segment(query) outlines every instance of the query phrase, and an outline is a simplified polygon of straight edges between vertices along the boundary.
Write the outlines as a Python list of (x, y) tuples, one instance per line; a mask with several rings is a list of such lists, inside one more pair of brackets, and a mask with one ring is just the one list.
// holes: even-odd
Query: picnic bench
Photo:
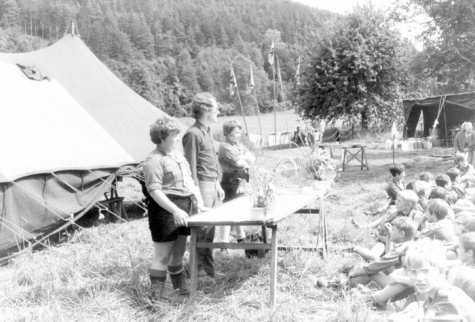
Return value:
[[(197, 258), (197, 249), (202, 248), (221, 249), (219, 248), (270, 250), (271, 254), (270, 299), (270, 304), (274, 306), (276, 302), (277, 270), (277, 254), (278, 250), (300, 249), (305, 250), (319, 251), (322, 256), (326, 257), (327, 251), (326, 220), (324, 202), (324, 198), (329, 190), (314, 190), (308, 187), (304, 187), (301, 191), (297, 192), (284, 189), (283, 193), (279, 198), (278, 204), (275, 206), (270, 215), (264, 216), (264, 208), (253, 208), (251, 202), (250, 196), (243, 196), (228, 202), (207, 212), (192, 216), (188, 220), (188, 225), (191, 229), (190, 254), (190, 296), (193, 297), (197, 289), (197, 271), (198, 267)], [(277, 236), (279, 223), (290, 215), (309, 211), (306, 213), (315, 213), (314, 209), (307, 209), (305, 208), (313, 203), (319, 199), (319, 206), (318, 213), (320, 218), (319, 222), (317, 243), (316, 247), (287, 246), (279, 247)], [(224, 225), (266, 226), (272, 229), (271, 243), (217, 243), (197, 242), (197, 234), (199, 226), (221, 226)]]

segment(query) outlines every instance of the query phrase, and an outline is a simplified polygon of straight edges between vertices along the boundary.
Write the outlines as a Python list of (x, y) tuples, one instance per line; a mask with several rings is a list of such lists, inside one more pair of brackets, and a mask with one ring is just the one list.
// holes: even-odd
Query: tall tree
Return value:
[(303, 75), (298, 97), (300, 111), (306, 119), (325, 119), (330, 122), (343, 117), (361, 117), (362, 127), (379, 126), (394, 119), (400, 113), (397, 107), (399, 99), (400, 60), (400, 35), (394, 30), (384, 14), (370, 6), (356, 7), (354, 13), (350, 14), (336, 32), (325, 40), (310, 59), (306, 70)]
[(407, 13), (424, 12), (429, 18), (422, 36), (424, 43), (424, 48), (419, 66), (424, 77), (432, 77), (439, 83), (433, 94), (441, 94), (471, 90), (475, 89), (474, 83), (475, 59), (475, 2), (471, 0), (406, 0), (401, 4)]

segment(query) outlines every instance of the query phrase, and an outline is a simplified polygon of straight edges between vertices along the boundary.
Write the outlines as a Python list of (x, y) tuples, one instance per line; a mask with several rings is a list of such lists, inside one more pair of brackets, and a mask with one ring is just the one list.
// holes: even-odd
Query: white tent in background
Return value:
[[(68, 225), (72, 213), (79, 217), (95, 204), (109, 188), (120, 167), (126, 164), (136, 164), (143, 160), (154, 147), (149, 138), (149, 126), (159, 117), (165, 114), (131, 90), (98, 60), (78, 36), (68, 34), (51, 46), (34, 52), (17, 54), (0, 53), (0, 258), (5, 257), (19, 249), (27, 241), (38, 240), (59, 227)], [(25, 74), (18, 65), (31, 67)], [(40, 72), (49, 78), (41, 80)], [(32, 74), (36, 81), (28, 78)]]

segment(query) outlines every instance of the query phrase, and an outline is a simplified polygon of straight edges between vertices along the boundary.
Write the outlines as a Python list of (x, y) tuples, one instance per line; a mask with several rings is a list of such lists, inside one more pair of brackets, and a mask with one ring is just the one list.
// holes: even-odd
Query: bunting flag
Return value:
[(272, 41), (268, 57), (268, 61), (270, 65), (274, 65), (274, 39), (272, 39)]
[(233, 98), (235, 91), (234, 91), (237, 87), (237, 83), (236, 79), (232, 65), (231, 64), (230, 81), (230, 85), (229, 90), (230, 88), (230, 98)]
[(299, 55), (298, 59), (298, 63), (296, 71), (296, 81), (297, 85), (300, 85), (300, 66), (301, 58)]
[(392, 126), (391, 133), (392, 138), (398, 138), (399, 134), (397, 130), (396, 123), (397, 122), (393, 122)]
[(252, 65), (250, 65), (250, 70), (248, 82), (247, 93), (250, 94), (251, 94), (254, 89), (254, 81), (253, 76)]

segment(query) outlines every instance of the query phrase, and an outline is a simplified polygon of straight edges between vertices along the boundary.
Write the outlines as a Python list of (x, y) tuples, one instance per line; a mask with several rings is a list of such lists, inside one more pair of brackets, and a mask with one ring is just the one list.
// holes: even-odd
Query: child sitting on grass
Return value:
[(364, 225), (358, 223), (352, 218), (352, 223), (358, 228), (364, 228), (377, 229), (376, 233), (377, 241), (371, 250), (358, 246), (353, 246), (343, 249), (343, 251), (352, 251), (361, 255), (364, 259), (371, 260), (375, 260), (384, 254), (386, 249), (385, 242), (386, 231), (385, 230), (385, 224), (390, 223), (397, 217), (408, 217), (416, 222), (416, 227), (418, 227), (424, 218), (422, 212), (415, 210), (418, 199), (417, 195), (412, 190), (403, 190), (398, 195), (396, 205), (396, 210), (392, 207), (382, 216), (378, 219), (368, 224)]
[(436, 185), (441, 188), (445, 189), (446, 193), (445, 199), (450, 205), (455, 204), (458, 199), (460, 199), (454, 191), (452, 191), (451, 181), (448, 175), (440, 174), (436, 176)]
[(448, 219), (447, 216), (451, 210), (450, 206), (448, 204), (445, 200), (439, 199), (433, 199), (428, 202), (427, 207), (427, 211), (425, 215), (427, 219), (427, 224), (425, 229), (423, 229), (421, 233), (423, 237), (440, 240), (441, 241), (450, 243), (456, 241), (457, 239), (454, 231), (454, 227), (451, 220)]
[[(397, 217), (391, 224), (387, 223), (385, 226), (387, 233), (386, 241), (387, 245), (394, 245), (385, 255), (377, 259), (373, 262), (358, 270), (349, 274), (349, 279), (341, 283), (350, 287), (354, 287), (360, 284), (364, 285), (374, 280), (379, 286), (383, 287), (387, 285), (389, 281), (388, 277), (383, 271), (396, 269), (401, 267), (401, 260), (413, 240), (416, 230), (415, 223), (410, 219), (406, 217)], [(317, 281), (317, 286), (323, 287), (336, 285), (338, 283), (332, 282), (328, 282), (322, 278)]]
[[(391, 222), (391, 224), (388, 223), (384, 226), (387, 232), (386, 237), (386, 245), (390, 248), (385, 255), (377, 259), (363, 268), (349, 274), (349, 286), (354, 287), (359, 284), (367, 285), (371, 281), (375, 281), (378, 285), (382, 287), (386, 286), (389, 282), (388, 276), (383, 272), (387, 270), (393, 270), (402, 267), (401, 259), (404, 255), (408, 248), (412, 243), (417, 229), (414, 221), (406, 217), (398, 217)], [(394, 246), (390, 247), (392, 243)]]
[(475, 302), (475, 276), (474, 278), (475, 271), (475, 267), (461, 266), (456, 268), (453, 275), (449, 279), (449, 283), (456, 287), (460, 288), (462, 290)]
[(392, 314), (387, 320), (394, 322), (399, 321), (462, 321), (475, 322), (475, 304), (467, 294), (460, 289), (449, 284), (446, 278), (446, 261), (444, 253), (444, 247), (440, 242), (421, 240), (410, 247), (406, 254), (405, 260), (406, 266), (406, 273), (419, 294), (420, 299), (424, 301), (421, 307), (418, 303), (410, 304), (404, 311)]
[[(455, 162), (458, 163), (456, 167), (460, 172), (460, 174), (462, 178), (466, 176), (471, 176), (475, 175), (475, 170), (473, 166), (469, 163), (465, 154), (460, 154), (455, 157)], [(463, 182), (467, 179), (462, 179)]]
[(405, 188), (404, 178), (405, 176), (405, 169), (404, 165), (398, 164), (393, 164), (389, 169), (390, 174), (391, 173), (392, 177), (391, 181), (387, 185), (385, 189), (389, 199), (389, 206), (396, 204), (397, 197), (399, 192), (403, 191)]
[(425, 213), (427, 204), (431, 189), (431, 187), (429, 183), (425, 181), (417, 180), (419, 181), (410, 182), (406, 187), (407, 190), (411, 190), (415, 192), (418, 197), (418, 205), (417, 210), (422, 211), (420, 212)]
[(432, 188), (436, 186), (435, 181), (433, 175), (429, 172), (421, 172), (419, 175), (419, 180), (422, 181), (429, 183), (429, 184)]
[(464, 199), (466, 194), (465, 187), (466, 189), (466, 184), (460, 182), (460, 171), (456, 168), (450, 168), (446, 173), (446, 175), (450, 178), (451, 182), (451, 190), (457, 194), (459, 200), (460, 199)]

